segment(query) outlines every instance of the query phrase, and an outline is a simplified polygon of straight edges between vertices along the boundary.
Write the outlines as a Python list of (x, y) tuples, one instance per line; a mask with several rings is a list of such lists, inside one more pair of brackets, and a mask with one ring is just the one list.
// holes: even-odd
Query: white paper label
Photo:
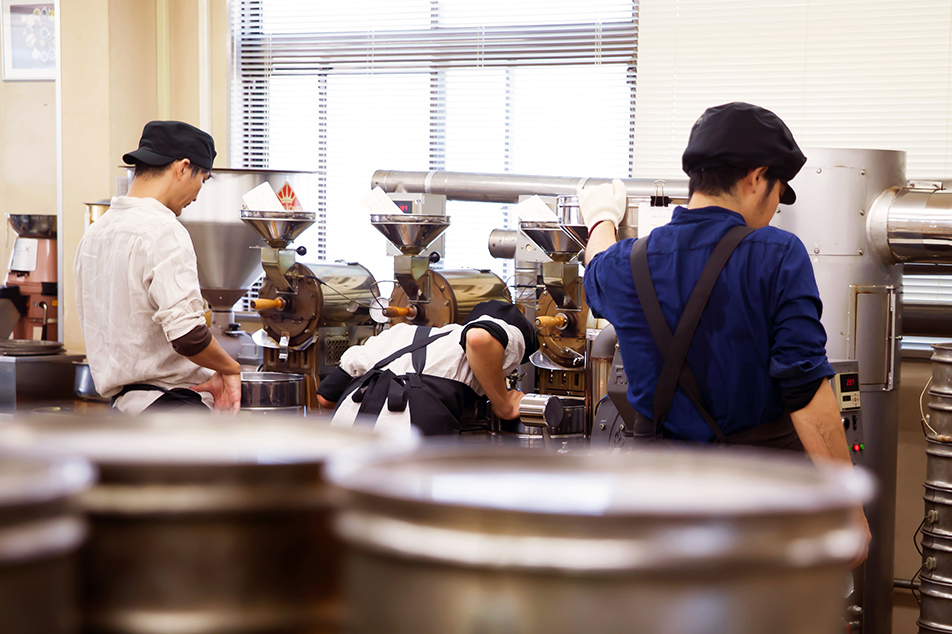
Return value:
[(520, 221), (540, 222), (557, 222), (558, 218), (549, 206), (545, 204), (540, 197), (536, 195), (528, 198), (514, 206)]
[(251, 190), (242, 196), (242, 201), (245, 209), (256, 211), (285, 211), (284, 207), (275, 193), (270, 183), (266, 181)]
[(663, 207), (651, 206), (649, 202), (641, 202), (638, 208), (638, 237), (641, 238), (648, 236), (652, 230), (666, 224), (671, 220), (673, 212), (673, 207)]
[(403, 214), (402, 210), (392, 201), (382, 189), (378, 186), (360, 199), (360, 204), (372, 215), (388, 215)]
[(25, 272), (31, 272), (36, 270), (38, 242), (36, 238), (18, 238), (15, 242), (10, 266), (11, 270)]

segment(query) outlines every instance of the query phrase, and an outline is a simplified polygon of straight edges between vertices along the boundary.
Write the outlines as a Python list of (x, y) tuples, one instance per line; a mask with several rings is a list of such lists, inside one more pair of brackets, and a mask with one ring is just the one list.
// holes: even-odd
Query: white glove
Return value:
[(618, 179), (614, 179), (611, 184), (604, 183), (595, 187), (590, 186), (584, 187), (578, 193), (581, 218), (590, 232), (597, 223), (603, 221), (609, 221), (617, 228), (625, 214), (627, 203), (627, 193), (624, 183)]

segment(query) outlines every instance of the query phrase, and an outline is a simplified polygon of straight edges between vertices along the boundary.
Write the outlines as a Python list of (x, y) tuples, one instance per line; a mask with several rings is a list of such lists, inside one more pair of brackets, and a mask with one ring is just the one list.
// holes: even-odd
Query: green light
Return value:
[(862, 452), (865, 448), (864, 444), (860, 444), (860, 449)]

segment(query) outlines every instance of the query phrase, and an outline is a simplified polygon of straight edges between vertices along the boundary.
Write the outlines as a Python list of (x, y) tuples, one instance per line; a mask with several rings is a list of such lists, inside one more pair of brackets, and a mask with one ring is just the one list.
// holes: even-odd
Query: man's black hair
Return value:
[[(748, 175), (750, 168), (740, 168), (728, 165), (716, 165), (697, 170), (689, 174), (689, 199), (695, 192), (710, 196), (728, 195), (732, 194), (738, 182)], [(781, 180), (769, 170), (764, 174), (768, 185), (768, 192), (772, 190), (775, 184)]]
[[(158, 166), (136, 161), (134, 173), (135, 177), (141, 177), (145, 180), (154, 177), (159, 176), (172, 166), (172, 162)], [(189, 167), (192, 175), (196, 175), (208, 173), (208, 170), (190, 162)]]

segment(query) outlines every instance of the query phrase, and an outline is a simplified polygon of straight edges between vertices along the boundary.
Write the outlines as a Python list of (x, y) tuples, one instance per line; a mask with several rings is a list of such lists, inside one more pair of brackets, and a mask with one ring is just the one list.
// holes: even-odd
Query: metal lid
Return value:
[(254, 415), (230, 417), (207, 415), (158, 414), (102, 419), (63, 416), (32, 417), (24, 424), (15, 424), (0, 430), (0, 442), (36, 445), (53, 450), (67, 451), (82, 455), (97, 465), (216, 465), (322, 463), (335, 452), (381, 443), (406, 448), (412, 447), (417, 441), (416, 436), (388, 437), (365, 428), (331, 428), (326, 419), (267, 419), (266, 423)]
[(768, 453), (736, 450), (644, 450), (627, 455), (593, 452), (586, 455), (562, 455), (495, 448), (437, 447), (430, 445), (403, 455), (342, 457), (331, 461), (326, 469), (330, 481), (351, 492), (417, 503), (536, 514), (599, 516), (722, 516), (797, 513), (845, 508), (870, 501), (874, 490), (873, 478), (866, 470), (837, 465), (814, 466), (805, 460)]
[(95, 481), (95, 471), (87, 460), (78, 456), (53, 453), (32, 447), (0, 446), (0, 507), (47, 502), (72, 495), (89, 487)]
[(64, 345), (58, 341), (15, 339), (10, 340), (0, 340), (0, 356), (23, 356), (50, 355), (62, 353), (64, 350)]

